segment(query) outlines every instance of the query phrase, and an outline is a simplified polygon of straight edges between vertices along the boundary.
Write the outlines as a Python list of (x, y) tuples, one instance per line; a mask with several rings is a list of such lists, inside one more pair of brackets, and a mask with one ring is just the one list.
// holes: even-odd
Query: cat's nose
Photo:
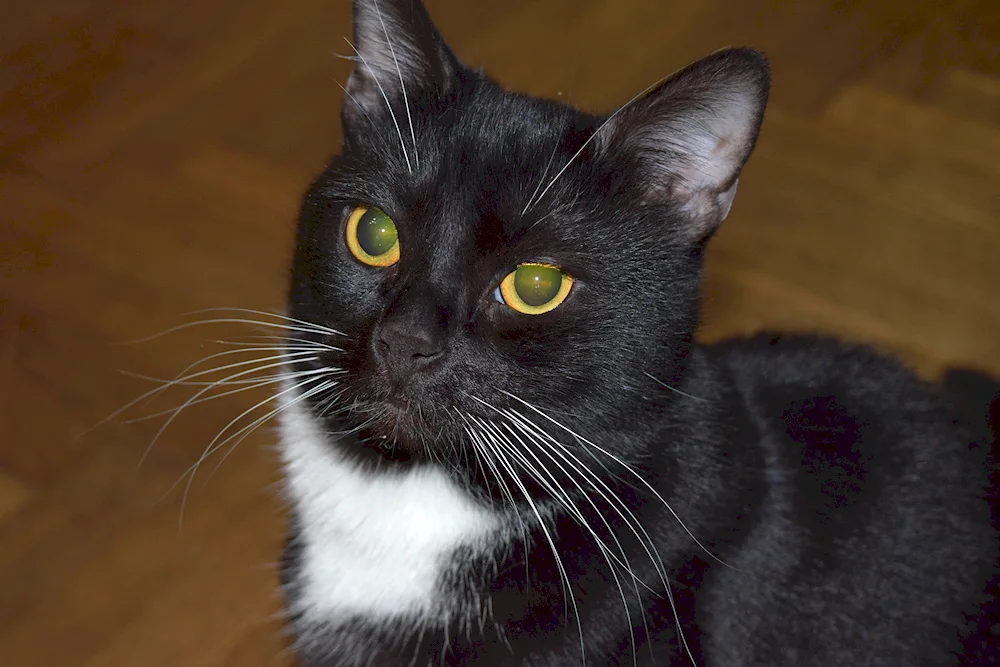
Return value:
[(443, 354), (444, 348), (443, 337), (427, 329), (412, 326), (405, 322), (395, 320), (384, 323), (378, 330), (373, 346), (376, 359), (381, 367), (392, 376), (403, 380), (409, 375), (424, 369)]

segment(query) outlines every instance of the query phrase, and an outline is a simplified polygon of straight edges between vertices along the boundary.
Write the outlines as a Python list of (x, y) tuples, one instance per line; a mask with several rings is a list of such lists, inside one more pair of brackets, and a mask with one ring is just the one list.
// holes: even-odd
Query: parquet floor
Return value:
[[(241, 444), (211, 476), (217, 456), (192, 485), (180, 525), (182, 487), (167, 493), (224, 424), (264, 396), (250, 391), (192, 407), (171, 425), (139, 465), (162, 420), (129, 423), (123, 417), (84, 431), (153, 385), (133, 375), (169, 377), (248, 329), (234, 324), (184, 330), (142, 344), (121, 344), (189, 320), (188, 311), (223, 306), (280, 310), (297, 197), (338, 143), (340, 88), (348, 73), (343, 36), (350, 34), (347, 0), (150, 0), (132, 3), (39, 0), (10, 6), (0, 27), (0, 659), (6, 667), (285, 666), (272, 564), (280, 548), (281, 522), (271, 435), (263, 428)], [(675, 67), (726, 44), (753, 44), (771, 53), (775, 75), (774, 101), (733, 212), (711, 249), (705, 290), (705, 338), (765, 327), (828, 331), (895, 351), (926, 374), (956, 362), (1000, 373), (1000, 4), (992, 0), (817, 0), (799, 3), (764, 0), (428, 0), (429, 9), (460, 56), (517, 88), (597, 109), (612, 108)], [(164, 399), (168, 408), (193, 395), (190, 391)]]

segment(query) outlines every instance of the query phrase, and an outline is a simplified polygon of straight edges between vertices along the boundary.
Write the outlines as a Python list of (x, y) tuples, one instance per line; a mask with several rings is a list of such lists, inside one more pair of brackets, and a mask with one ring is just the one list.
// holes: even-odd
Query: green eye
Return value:
[(517, 312), (534, 315), (545, 313), (559, 306), (568, 295), (573, 281), (571, 277), (556, 266), (540, 263), (525, 263), (520, 265), (503, 279), (499, 287), (499, 292), (503, 302)]
[(400, 253), (397, 229), (390, 217), (376, 207), (357, 206), (352, 212), (347, 222), (346, 235), (346, 243), (353, 256), (367, 265), (379, 267), (390, 266), (398, 261)]

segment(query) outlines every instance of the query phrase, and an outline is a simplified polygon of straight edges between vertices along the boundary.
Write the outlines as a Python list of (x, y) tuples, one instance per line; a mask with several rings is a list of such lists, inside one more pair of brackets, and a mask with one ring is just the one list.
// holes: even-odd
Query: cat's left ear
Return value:
[(686, 219), (684, 232), (694, 240), (704, 239), (711, 234), (728, 214), (736, 192), (739, 175), (754, 147), (762, 121), (769, 91), (770, 75), (766, 58), (758, 51), (744, 48), (720, 51), (685, 68), (650, 92), (613, 115), (595, 139), (602, 154), (638, 161), (640, 181), (648, 201), (675, 205)]
[(374, 116), (386, 113), (389, 104), (402, 101), (406, 94), (412, 96), (419, 91), (431, 91), (442, 94), (446, 91), (460, 66), (457, 60), (442, 38), (419, 0), (353, 0), (353, 27), (355, 55), (355, 67), (345, 87), (350, 96), (345, 102), (344, 112), (348, 121), (362, 112)]

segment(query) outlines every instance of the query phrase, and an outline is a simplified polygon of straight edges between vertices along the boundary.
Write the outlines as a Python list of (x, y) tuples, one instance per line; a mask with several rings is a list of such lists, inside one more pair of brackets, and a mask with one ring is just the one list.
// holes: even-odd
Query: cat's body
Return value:
[[(994, 573), (998, 539), (990, 524), (985, 439), (955, 425), (948, 396), (870, 350), (807, 337), (766, 337), (702, 347), (693, 342), (702, 249), (732, 203), (737, 177), (755, 141), (767, 93), (767, 65), (751, 50), (722, 52), (697, 64), (608, 118), (505, 92), (484, 76), (459, 66), (416, 1), (358, 0), (355, 5), (358, 66), (347, 87), (344, 152), (315, 183), (303, 204), (289, 312), (304, 325), (292, 338), (290, 366), (305, 381), (285, 387), (282, 446), (293, 525), (282, 573), (298, 651), (308, 665), (690, 665), (930, 665), (983, 664), (990, 652), (985, 590)], [(525, 265), (543, 282), (555, 266), (563, 275), (552, 309), (512, 301), (510, 278)], [(362, 237), (355, 229), (366, 220), (399, 237)], [(393, 219), (365, 218), (374, 206)]]
[[(763, 337), (693, 351), (701, 368), (683, 388), (693, 396), (715, 395), (711, 405), (681, 405), (662, 437), (658, 458), (642, 471), (712, 555), (693, 542), (662, 503), (640, 492), (629, 507), (649, 532), (669, 572), (673, 595), (697, 665), (952, 665), (963, 648), (958, 633), (976, 635), (962, 613), (976, 614), (993, 563), (983, 556), (995, 548), (991, 533), (951, 525), (957, 515), (988, 525), (988, 509), (982, 505), (983, 462), (957, 434), (939, 395), (899, 367), (866, 351), (816, 339)], [(507, 518), (484, 515), (435, 468), (409, 467), (394, 473), (374, 473), (340, 461), (352, 484), (327, 486), (333, 506), (301, 502), (301, 509), (325, 511), (334, 532), (325, 534), (299, 512), (286, 567), (305, 645), (324, 657), (317, 664), (480, 664), (543, 665), (580, 664), (580, 639), (572, 611), (565, 617), (560, 576), (542, 531), (533, 529), (527, 569), (519, 525)], [(564, 567), (571, 568), (589, 663), (632, 665), (631, 637), (638, 642), (637, 664), (687, 664), (687, 655), (678, 655), (673, 610), (667, 600), (642, 590), (646, 619), (623, 580), (634, 626), (630, 629), (613, 576), (585, 530), (565, 517), (555, 522)], [(631, 568), (647, 583), (660, 581), (653, 563), (613, 509), (595, 497), (610, 524), (630, 537)], [(297, 412), (283, 434), (286, 445), (308, 437), (316, 447), (326, 446)], [(303, 482), (292, 453), (289, 467), (294, 499), (304, 501), (296, 485)], [(645, 646), (647, 627), (654, 638), (652, 654)], [(593, 576), (607, 583), (595, 594)], [(589, 507), (588, 518), (606, 534)], [(337, 501), (350, 503), (342, 515)]]

